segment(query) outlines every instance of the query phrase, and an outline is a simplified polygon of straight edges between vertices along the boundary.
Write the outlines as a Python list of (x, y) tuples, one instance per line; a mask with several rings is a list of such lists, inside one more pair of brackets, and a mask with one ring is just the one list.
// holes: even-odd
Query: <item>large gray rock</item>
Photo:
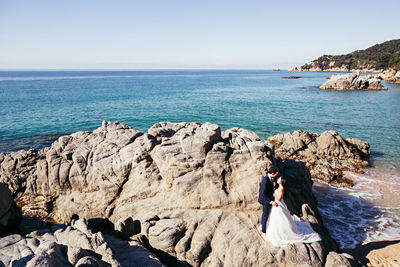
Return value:
[(326, 264), (325, 266), (328, 267), (352, 267), (361, 266), (354, 258), (354, 257), (346, 253), (344, 253), (340, 254), (332, 251), (327, 255)]
[(83, 220), (75, 221), (69, 226), (62, 225), (48, 229), (33, 232), (25, 236), (15, 235), (11, 235), (0, 239), (0, 266), (7, 266), (78, 266), (163, 266), (156, 256), (145, 248), (141, 242), (136, 240), (124, 241), (118, 239), (112, 236), (104, 235), (99, 232), (94, 234), (88, 228), (86, 224)]
[(385, 80), (391, 83), (400, 84), (400, 70), (388, 69), (377, 75), (384, 80)]
[[(209, 123), (177, 123), (163, 122), (155, 124), (147, 133), (137, 131), (123, 124), (103, 122), (102, 126), (91, 133), (81, 132), (61, 137), (48, 148), (37, 153), (35, 167), (24, 176), (25, 184), (24, 195), (33, 198), (42, 197), (51, 208), (46, 211), (50, 219), (65, 223), (76, 213), (81, 218), (106, 218), (116, 224), (117, 231), (122, 233), (128, 228), (125, 238), (131, 237), (151, 251), (163, 261), (179, 265), (208, 266), (221, 266), (308, 265), (323, 266), (328, 252), (338, 249), (336, 243), (329, 235), (323, 224), (312, 189), (312, 180), (309, 172), (303, 163), (295, 160), (275, 158), (273, 150), (253, 132), (238, 128), (233, 128), (222, 132), (217, 125)], [(291, 212), (310, 222), (314, 228), (322, 236), (322, 241), (310, 244), (297, 243), (285, 248), (276, 248), (263, 240), (257, 229), (261, 216), (261, 207), (257, 201), (260, 181), (270, 166), (276, 166), (288, 181), (288, 192), (284, 199)], [(107, 241), (106, 235), (94, 237), (82, 223), (75, 222), (69, 227), (53, 234), (57, 244), (67, 246), (77, 243), (82, 250), (105, 254), (97, 251), (97, 244), (105, 243), (101, 239), (123, 247), (119, 240)], [(82, 251), (75, 249), (63, 259), (77, 264)], [(139, 219), (141, 234), (129, 227), (125, 218)], [(121, 263), (124, 258), (115, 253), (112, 258)], [(9, 175), (7, 180), (12, 181), (19, 178)], [(109, 258), (100, 258), (104, 262), (112, 264)], [(101, 240), (94, 243), (93, 238)], [(81, 261), (90, 261), (90, 257)], [(131, 245), (126, 251), (132, 250)]]
[(360, 172), (363, 168), (368, 166), (368, 159), (370, 152), (369, 150), (370, 146), (368, 143), (355, 138), (351, 139), (345, 139), (334, 130), (323, 132), (322, 134), (306, 132), (308, 131), (297, 130), (292, 133), (279, 134), (268, 138), (268, 141), (275, 145), (275, 150), (276, 154), (283, 158), (289, 158), (301, 160), (306, 164), (313, 178), (317, 178), (329, 182), (334, 182), (338, 183), (342, 182), (341, 177), (343, 171), (349, 171)]
[(7, 184), (14, 195), (25, 190), (26, 186), (26, 181), (28, 177), (32, 176), (35, 171), (37, 166), (36, 164), (39, 157), (38, 152), (34, 149), (26, 151), (22, 150), (14, 152), (8, 154), (0, 153), (0, 182), (3, 182)]
[(345, 90), (387, 90), (388, 88), (381, 85), (382, 78), (378, 75), (374, 75), (360, 76), (360, 73), (351, 73), (349, 74), (344, 74), (331, 76), (324, 84), (319, 87), (322, 89)]
[(120, 236), (122, 238), (127, 239), (132, 236), (140, 233), (141, 231), (141, 226), (140, 221), (136, 220), (129, 216), (121, 218), (120, 218), (115, 225), (115, 229)]

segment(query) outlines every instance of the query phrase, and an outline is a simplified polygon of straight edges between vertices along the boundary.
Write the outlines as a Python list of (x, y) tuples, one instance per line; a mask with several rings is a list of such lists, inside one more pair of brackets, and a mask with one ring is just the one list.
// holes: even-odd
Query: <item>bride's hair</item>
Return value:
[[(287, 179), (281, 177), (281, 182), (284, 189), (284, 192), (286, 195), (287, 191)], [(275, 184), (274, 186), (274, 190), (278, 188), (279, 187), (279, 183), (278, 185), (277, 181), (273, 184)]]

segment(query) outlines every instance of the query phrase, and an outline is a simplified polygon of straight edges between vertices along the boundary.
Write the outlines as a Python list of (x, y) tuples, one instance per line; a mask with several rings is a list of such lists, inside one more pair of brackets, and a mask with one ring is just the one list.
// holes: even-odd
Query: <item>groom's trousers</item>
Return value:
[(270, 204), (266, 204), (268, 205), (263, 205), (263, 211), (261, 219), (262, 231), (264, 234), (266, 231), (266, 224), (269, 216), (270, 210), (272, 205)]

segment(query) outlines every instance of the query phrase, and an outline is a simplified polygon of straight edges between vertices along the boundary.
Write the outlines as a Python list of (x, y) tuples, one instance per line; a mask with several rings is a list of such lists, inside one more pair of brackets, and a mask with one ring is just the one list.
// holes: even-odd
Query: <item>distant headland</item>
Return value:
[(364, 50), (360, 50), (354, 51), (348, 54), (340, 55), (324, 55), (314, 60), (309, 64), (305, 64), (300, 67), (293, 67), (289, 68), (289, 71), (316, 71), (339, 72), (347, 72), (358, 71), (366, 73), (379, 73), (379, 76), (384, 80), (394, 83), (400, 83), (400, 39), (396, 39), (377, 44)]

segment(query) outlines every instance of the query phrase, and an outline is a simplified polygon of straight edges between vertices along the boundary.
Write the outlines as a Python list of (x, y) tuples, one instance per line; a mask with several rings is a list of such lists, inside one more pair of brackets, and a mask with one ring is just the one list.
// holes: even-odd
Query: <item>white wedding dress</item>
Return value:
[(280, 201), (275, 201), (279, 206), (272, 206), (270, 212), (266, 227), (266, 239), (273, 245), (278, 247), (281, 246), (285, 246), (289, 244), (299, 242), (306, 243), (310, 243), (320, 241), (321, 237), (314, 231), (309, 223), (300, 219), (300, 218), (295, 215), (291, 215), (283, 199)]

